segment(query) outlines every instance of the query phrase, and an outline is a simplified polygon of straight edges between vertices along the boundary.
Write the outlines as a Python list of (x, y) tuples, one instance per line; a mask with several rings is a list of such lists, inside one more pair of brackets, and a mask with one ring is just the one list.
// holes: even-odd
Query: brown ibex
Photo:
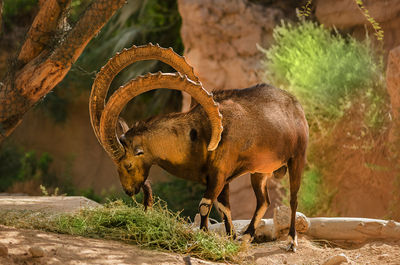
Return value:
[[(116, 55), (101, 69), (94, 82), (90, 99), (90, 112), (92, 125), (98, 140), (117, 165), (120, 180), (124, 190), (130, 196), (139, 192), (141, 187), (145, 195), (145, 206), (151, 206), (152, 200), (150, 187), (146, 180), (151, 166), (156, 164), (178, 177), (206, 184), (206, 191), (199, 205), (201, 220), (200, 228), (207, 229), (208, 217), (213, 203), (222, 214), (228, 235), (233, 232), (229, 200), (229, 182), (246, 173), (251, 173), (251, 183), (257, 199), (256, 210), (244, 237), (249, 240), (253, 237), (256, 228), (270, 203), (265, 179), (275, 173), (289, 171), (290, 187), (291, 223), (289, 233), (290, 239), (288, 250), (296, 251), (297, 239), (295, 228), (295, 214), (297, 206), (297, 195), (305, 162), (308, 137), (308, 125), (302, 108), (296, 99), (286, 91), (264, 84), (244, 89), (217, 91), (211, 94), (204, 89), (193, 72), (193, 68), (187, 64), (184, 58), (174, 53), (172, 49), (166, 49), (151, 44), (124, 50)], [(120, 112), (131, 99), (144, 92), (161, 88), (165, 88), (186, 91), (199, 103), (185, 113), (175, 113), (153, 118), (145, 122), (139, 122), (119, 137), (116, 132)], [(159, 60), (172, 66), (178, 73), (170, 74), (158, 73), (137, 77), (115, 91), (105, 106), (105, 100), (111, 81), (123, 68), (138, 60)]]

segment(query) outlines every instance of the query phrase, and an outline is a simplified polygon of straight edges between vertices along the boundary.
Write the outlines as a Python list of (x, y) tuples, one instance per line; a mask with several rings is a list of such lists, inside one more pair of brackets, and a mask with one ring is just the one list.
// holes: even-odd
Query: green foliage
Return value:
[(36, 151), (32, 150), (27, 151), (15, 144), (9, 141), (6, 141), (0, 150), (0, 192), (5, 192), (15, 184), (19, 182), (24, 182), (34, 180), (39, 187), (43, 194), (45, 193), (54, 195), (59, 192), (70, 195), (81, 195), (98, 201), (100, 200), (99, 196), (94, 193), (93, 189), (89, 188), (80, 190), (75, 187), (72, 182), (72, 173), (70, 172), (73, 165), (73, 158), (66, 158), (64, 169), (61, 173), (56, 174), (51, 168), (53, 160), (52, 155), (46, 152), (39, 154)]
[(323, 178), (321, 173), (314, 166), (304, 172), (301, 186), (298, 197), (299, 201), (299, 211), (302, 212), (308, 216), (315, 216), (322, 212), (326, 213), (326, 212), (330, 207), (331, 200), (334, 194), (334, 192), (327, 190), (323, 185)]
[[(205, 186), (199, 183), (171, 176), (170, 177), (169, 181), (153, 183), (152, 186), (153, 195), (160, 198), (165, 201), (171, 211), (176, 212), (180, 212), (181, 216), (184, 216), (193, 219), (198, 212), (198, 206), (205, 190)], [(105, 192), (101, 194), (101, 203), (105, 200), (122, 200), (126, 203), (132, 203), (132, 198), (117, 192), (109, 193)], [(210, 213), (210, 217), (217, 220), (221, 218), (214, 207)], [(134, 197), (139, 202), (143, 202), (143, 194), (140, 193)]]
[[(304, 171), (301, 184), (300, 189), (298, 193), (298, 210), (306, 215), (311, 217), (316, 216), (322, 213), (325, 215), (329, 215), (332, 214), (330, 209), (331, 207), (331, 202), (336, 192), (336, 191), (328, 188), (323, 181), (323, 176), (319, 169), (314, 166), (311, 166)], [(289, 182), (290, 181), (286, 180), (282, 182), (286, 192), (283, 200), (285, 204), (289, 205), (290, 197), (289, 186)]]
[(378, 89), (368, 88), (365, 93), (365, 99), (367, 107), (364, 118), (364, 124), (369, 128), (377, 132), (383, 128), (389, 118), (388, 115), (390, 112), (390, 106), (388, 106), (387, 94), (382, 89)]
[(21, 18), (26, 18), (27, 16), (30, 17), (30, 15), (33, 9), (37, 6), (38, 2), (38, 0), (4, 0), (3, 7), (3, 16), (4, 22), (7, 27), (9, 27), (14, 23), (19, 23)]
[(13, 144), (8, 143), (4, 143), (0, 151), (0, 191), (5, 191), (15, 183), (34, 179), (37, 180), (47, 180), (52, 178), (54, 176), (49, 171), (49, 167), (52, 161), (51, 155), (45, 152), (38, 156), (35, 151), (30, 151), (26, 152), (21, 148)]
[(152, 184), (154, 194), (162, 199), (167, 202), (169, 208), (173, 211), (182, 211), (182, 216), (190, 216), (192, 219), (198, 212), (198, 204), (204, 193), (205, 189), (203, 185), (191, 181), (175, 178), (173, 180), (166, 182)]
[(312, 12), (311, 8), (312, 0), (308, 0), (306, 4), (303, 6), (299, 12), (299, 17), (307, 17), (311, 15), (311, 10)]
[(7, 190), (7, 188), (11, 187), (16, 180), (21, 167), (21, 158), (24, 154), (22, 150), (11, 145), (6, 143), (5, 142), (0, 150), (0, 192)]
[(90, 237), (117, 240), (138, 245), (146, 248), (166, 250), (184, 254), (189, 254), (200, 258), (212, 260), (234, 260), (241, 249), (239, 243), (227, 237), (222, 237), (212, 233), (207, 233), (199, 230), (195, 231), (190, 227), (186, 221), (177, 214), (168, 210), (164, 203), (157, 201), (152, 209), (145, 212), (142, 206), (137, 204), (129, 206), (119, 201), (106, 203), (103, 207), (92, 209), (85, 209), (75, 214), (63, 214), (56, 216), (49, 216), (45, 214), (12, 211), (4, 212), (0, 215), (0, 223), (6, 225), (12, 225), (18, 227), (40, 229), (53, 232)]
[[(72, 67), (65, 79), (54, 89), (55, 93), (49, 94), (44, 101), (43, 109), (47, 109), (46, 113), (53, 114), (56, 121), (64, 121), (67, 114), (68, 104), (75, 99), (67, 93), (61, 93), (60, 90), (71, 92), (75, 94), (91, 89), (96, 72), (117, 52), (134, 45), (142, 45), (150, 42), (157, 43), (164, 47), (171, 47), (178, 53), (183, 53), (183, 45), (180, 35), (181, 18), (177, 6), (177, 0), (147, 0), (145, 1), (129, 1), (124, 7), (117, 11), (116, 15), (109, 21), (96, 38), (91, 41), (78, 60)], [(158, 90), (146, 93), (137, 97), (134, 105), (130, 104), (122, 114), (129, 121), (137, 119), (143, 119), (157, 114), (179, 110), (181, 95), (179, 91), (165, 90)], [(159, 71), (169, 72), (175, 71), (163, 63), (152, 60), (148, 61), (138, 62), (122, 71), (111, 84), (110, 94), (121, 85), (140, 74)], [(88, 4), (88, 0), (73, 0), (71, 7), (71, 22), (75, 21)], [(57, 108), (58, 103), (62, 103), (61, 107)]]
[(295, 25), (284, 23), (274, 29), (274, 36), (276, 43), (267, 50), (261, 49), (266, 55), (264, 62), (266, 79), (279, 86), (283, 86), (296, 95), (309, 115), (313, 115), (327, 119), (334, 119), (341, 116), (344, 110), (350, 106), (349, 97), (359, 90), (373, 86), (379, 76), (382, 72), (382, 68), (375, 58), (369, 39), (360, 42), (350, 37), (345, 38), (337, 34), (335, 34), (314, 23), (305, 21)]
[(384, 36), (384, 32), (382, 29), (379, 24), (374, 18), (370, 16), (369, 12), (366, 8), (363, 2), (363, 0), (355, 0), (356, 3), (358, 7), (368, 21), (374, 29), (375, 33), (374, 33), (378, 41), (384, 42), (383, 41)]

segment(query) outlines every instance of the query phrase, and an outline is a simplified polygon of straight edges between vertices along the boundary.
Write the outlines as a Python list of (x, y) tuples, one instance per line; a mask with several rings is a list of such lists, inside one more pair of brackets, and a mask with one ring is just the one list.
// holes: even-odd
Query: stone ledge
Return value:
[(85, 197), (81, 196), (0, 196), (0, 210), (25, 210), (47, 212), (57, 213), (74, 212), (78, 211), (83, 208), (92, 207), (92, 208), (101, 206), (101, 205)]

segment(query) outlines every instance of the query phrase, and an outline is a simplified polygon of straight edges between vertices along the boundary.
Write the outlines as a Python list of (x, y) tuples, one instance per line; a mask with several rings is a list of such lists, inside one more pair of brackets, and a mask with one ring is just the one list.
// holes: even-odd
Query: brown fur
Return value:
[[(246, 173), (252, 173), (252, 183), (257, 199), (257, 208), (250, 226), (246, 233), (253, 237), (257, 223), (264, 214), (269, 202), (264, 176), (271, 175), (275, 172), (277, 176), (284, 174), (287, 166), (289, 170), (291, 189), (291, 211), (295, 213), (297, 205), (297, 192), (299, 188), (301, 176), (305, 162), (305, 156), (308, 139), (308, 126), (302, 108), (295, 98), (286, 91), (262, 84), (245, 89), (218, 91), (214, 93), (214, 100), (219, 103), (224, 128), (221, 140), (217, 149), (211, 152), (207, 152), (207, 144), (210, 140), (211, 134), (211, 129), (209, 121), (201, 106), (196, 105), (188, 113), (175, 113), (153, 118), (145, 122), (138, 123), (121, 137), (121, 141), (125, 148), (125, 155), (119, 163), (119, 173), (124, 190), (130, 195), (139, 191), (147, 177), (151, 165), (157, 164), (175, 176), (199, 182), (205, 184), (207, 188), (200, 206), (208, 208), (208, 213), (202, 215), (201, 227), (207, 230), (207, 220), (211, 205), (209, 201), (214, 202), (218, 199), (224, 209), (229, 209), (229, 182), (235, 178)], [(292, 224), (289, 233), (293, 240), (295, 236), (294, 219), (292, 214)], [(228, 234), (233, 229), (229, 222), (226, 226)], [(231, 216), (225, 216), (224, 220), (229, 221)], [(137, 150), (143, 150), (139, 155)]]

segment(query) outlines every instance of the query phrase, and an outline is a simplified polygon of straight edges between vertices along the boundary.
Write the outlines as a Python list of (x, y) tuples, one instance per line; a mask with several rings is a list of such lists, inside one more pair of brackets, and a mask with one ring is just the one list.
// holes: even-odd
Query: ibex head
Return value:
[[(212, 135), (208, 147), (210, 151), (216, 149), (220, 140), (222, 131), (222, 118), (217, 105), (213, 98), (202, 86), (193, 72), (193, 68), (180, 56), (171, 49), (164, 49), (157, 45), (149, 45), (125, 49), (110, 59), (97, 75), (92, 88), (89, 105), (92, 126), (99, 142), (117, 165), (120, 180), (125, 192), (130, 196), (139, 192), (146, 179), (154, 158), (147, 148), (147, 144), (140, 135), (135, 133), (135, 127), (129, 129), (128, 134), (118, 137), (116, 130), (120, 112), (129, 101), (138, 95), (153, 89), (166, 88), (184, 91), (191, 95), (204, 109), (208, 116), (211, 123)], [(122, 69), (133, 63), (142, 60), (160, 60), (176, 69), (179, 73), (165, 73), (149, 74), (135, 78), (115, 91), (106, 104), (104, 104), (111, 81)], [(123, 122), (124, 133), (128, 128)]]

